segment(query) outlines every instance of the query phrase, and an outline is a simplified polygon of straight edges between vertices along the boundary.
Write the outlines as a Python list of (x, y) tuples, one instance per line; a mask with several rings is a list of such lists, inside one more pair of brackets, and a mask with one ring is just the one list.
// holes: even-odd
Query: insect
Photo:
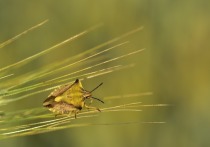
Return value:
[(88, 91), (83, 88), (82, 84), (79, 79), (75, 79), (77, 80), (72, 84), (70, 84), (64, 85), (56, 89), (52, 92), (50, 94), (47, 99), (43, 102), (43, 106), (47, 108), (54, 113), (55, 113), (55, 117), (56, 116), (60, 114), (68, 114), (70, 117), (73, 112), (75, 114), (75, 118), (76, 118), (76, 114), (83, 108), (92, 109), (98, 110), (100, 113), (100, 109), (96, 107), (92, 107), (87, 105), (84, 100), (91, 99), (91, 100), (92, 103), (92, 100), (95, 99), (103, 103), (105, 103), (103, 101), (99, 99), (92, 96), (92, 92), (94, 91), (104, 83), (99, 84), (96, 88), (95, 87), (92, 91)]

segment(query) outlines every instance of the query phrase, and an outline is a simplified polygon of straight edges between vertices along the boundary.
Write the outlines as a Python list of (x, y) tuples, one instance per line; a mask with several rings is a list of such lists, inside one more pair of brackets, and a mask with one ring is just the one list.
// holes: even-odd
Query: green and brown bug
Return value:
[(54, 113), (56, 114), (54, 115), (64, 114), (68, 114), (69, 116), (73, 113), (75, 114), (75, 118), (76, 118), (76, 114), (85, 107), (85, 108), (90, 109), (94, 109), (100, 111), (100, 109), (96, 107), (91, 107), (89, 106), (84, 102), (88, 99), (95, 99), (103, 103), (105, 103), (103, 101), (99, 99), (92, 96), (92, 92), (102, 85), (103, 83), (100, 84), (95, 88), (91, 91), (88, 91), (84, 89), (80, 80), (79, 79), (75, 79), (77, 80), (72, 84), (70, 84), (64, 85), (56, 89), (52, 92), (50, 94), (47, 99), (43, 102), (43, 106), (47, 108)]

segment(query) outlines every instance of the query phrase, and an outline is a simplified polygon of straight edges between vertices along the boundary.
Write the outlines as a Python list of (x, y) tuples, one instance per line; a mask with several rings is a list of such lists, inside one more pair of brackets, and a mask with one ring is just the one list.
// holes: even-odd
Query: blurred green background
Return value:
[[(146, 48), (146, 50), (140, 54), (129, 57), (122, 61), (124, 63), (137, 63), (134, 68), (95, 78), (84, 82), (85, 88), (92, 84), (91, 88), (102, 81), (106, 84), (96, 94), (100, 97), (114, 95), (152, 91), (153, 95), (148, 97), (144, 97), (139, 100), (147, 104), (163, 103), (167, 103), (173, 106), (165, 108), (145, 108), (142, 113), (130, 115), (132, 113), (117, 115), (119, 114), (100, 114), (97, 122), (105, 122), (120, 119), (131, 121), (135, 120), (144, 121), (166, 121), (166, 124), (156, 124), (96, 126), (88, 127), (75, 128), (37, 135), (24, 137), (14, 138), (0, 141), (0, 146), (19, 146), (23, 147), (30, 146), (83, 146), (88, 147), (95, 146), (104, 147), (108, 146), (113, 147), (138, 147), (142, 146), (149, 147), (203, 147), (210, 146), (209, 138), (210, 126), (209, 108), (210, 98), (210, 80), (209, 76), (210, 72), (210, 46), (209, 42), (210, 36), (210, 1), (204, 0), (169, 1), (165, 0), (152, 1), (146, 0), (111, 0), (101, 1), (91, 0), (87, 1), (83, 0), (68, 0), (56, 1), (50, 0), (46, 1), (36, 0), (27, 1), (21, 0), (0, 0), (0, 41), (2, 42), (16, 35), (26, 29), (46, 19), (50, 19), (48, 23), (42, 27), (30, 33), (4, 48), (0, 50), (0, 56), (1, 58), (0, 67), (13, 63), (36, 53), (84, 30), (99, 23), (104, 23), (104, 26), (98, 29), (69, 46), (62, 47), (62, 52), (58, 50), (52, 52), (31, 63), (31, 65), (24, 70), (29, 71), (33, 68), (37, 68), (57, 60), (68, 57), (69, 54), (76, 54), (130, 30), (134, 29), (140, 26), (144, 25), (144, 30), (135, 34), (124, 40), (131, 40), (131, 45), (124, 50)], [(31, 104), (32, 100), (35, 99), (34, 106), (39, 107), (48, 93), (44, 93), (21, 101), (11, 106), (14, 109), (28, 108)], [(125, 51), (119, 50), (119, 53), (116, 51), (109, 55), (113, 57)]]

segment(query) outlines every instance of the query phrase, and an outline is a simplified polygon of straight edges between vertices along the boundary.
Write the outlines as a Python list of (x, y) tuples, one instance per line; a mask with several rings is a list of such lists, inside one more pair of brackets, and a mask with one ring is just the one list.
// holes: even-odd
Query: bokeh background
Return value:
[[(28, 34), (5, 48), (1, 49), (0, 67), (13, 63), (36, 53), (86, 29), (99, 23), (103, 23), (104, 26), (74, 43), (70, 47), (66, 46), (59, 50), (54, 51), (34, 61), (19, 74), (26, 71), (28, 72), (33, 68), (37, 68), (57, 60), (68, 57), (71, 54), (76, 54), (112, 38), (143, 25), (145, 29), (133, 35), (124, 40), (131, 40), (131, 45), (124, 50), (147, 48), (144, 52), (127, 58), (121, 63), (136, 63), (134, 68), (95, 78), (83, 83), (87, 87), (91, 82), (92, 86), (102, 81), (106, 84), (96, 94), (100, 97), (112, 95), (135, 93), (149, 91), (153, 92), (152, 96), (141, 98), (141, 101), (147, 104), (165, 103), (173, 105), (166, 108), (144, 108), (144, 112), (137, 114), (101, 114), (96, 121), (100, 123), (120, 119), (131, 121), (135, 120), (144, 121), (164, 121), (168, 123), (164, 124), (154, 124), (97, 126), (73, 128), (44, 134), (9, 139), (0, 141), (0, 146), (19, 146), (23, 147), (30, 146), (83, 146), (87, 147), (96, 146), (104, 147), (108, 146), (113, 147), (138, 147), (142, 146), (149, 147), (184, 147), (188, 146), (195, 147), (202, 147), (210, 146), (209, 138), (210, 126), (209, 108), (210, 98), (210, 65), (210, 46), (209, 42), (210, 36), (210, 1), (206, 0), (190, 0), (180, 1), (160, 0), (156, 1), (146, 0), (111, 0), (101, 1), (91, 0), (87, 1), (83, 0), (64, 0), (60, 1), (46, 0), (47, 1), (35, 0), (28, 1), (20, 0), (0, 0), (0, 41), (2, 42), (12, 37), (26, 29), (46, 19), (50, 19), (48, 23), (42, 27)], [(32, 107), (32, 102), (34, 107), (39, 107), (47, 93), (44, 93), (7, 106), (13, 110)], [(122, 50), (120, 50), (107, 55), (110, 56), (119, 55)]]

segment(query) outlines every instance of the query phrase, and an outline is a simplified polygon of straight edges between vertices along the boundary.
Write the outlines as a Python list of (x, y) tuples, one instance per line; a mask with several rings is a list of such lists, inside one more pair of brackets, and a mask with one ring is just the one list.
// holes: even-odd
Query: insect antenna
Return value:
[(100, 87), (103, 83), (100, 83), (99, 85), (89, 92), (91, 93)]
[[(91, 93), (100, 87), (103, 83), (100, 83), (99, 85), (89, 92)], [(98, 98), (92, 97), (90, 97), (97, 100), (103, 103), (105, 103), (103, 101)]]
[(97, 100), (103, 103), (105, 102), (99, 99), (100, 98), (90, 97)]

